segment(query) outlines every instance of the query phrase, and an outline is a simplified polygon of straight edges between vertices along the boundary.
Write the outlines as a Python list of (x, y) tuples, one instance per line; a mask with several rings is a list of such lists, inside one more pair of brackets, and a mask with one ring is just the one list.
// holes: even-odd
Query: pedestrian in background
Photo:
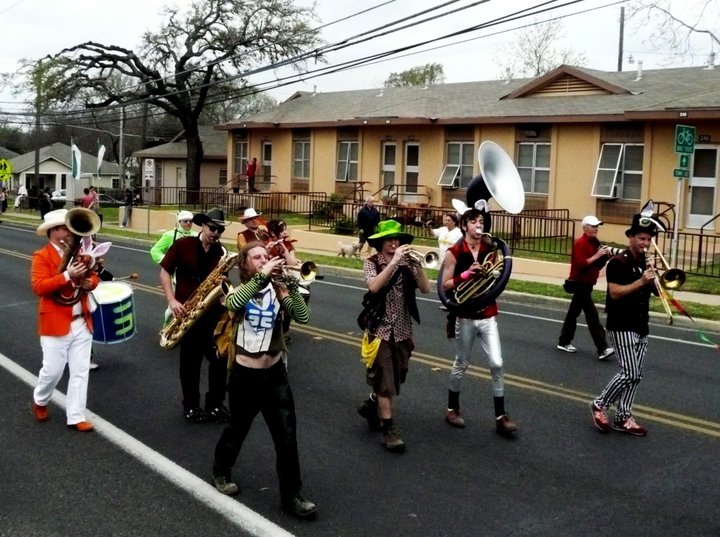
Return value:
[(127, 227), (131, 217), (133, 201), (133, 194), (130, 188), (126, 188), (124, 198), (124, 206), (123, 217), (121, 225), (123, 228)]
[[(655, 273), (648, 263), (646, 253), (657, 230), (654, 222), (638, 214), (634, 216), (631, 227), (624, 232), (628, 238), (628, 247), (623, 253), (612, 258), (607, 265), (606, 276), (608, 284), (606, 299), (607, 327), (613, 341), (620, 370), (610, 381), (599, 396), (591, 404), (592, 418), (596, 427), (604, 434), (613, 430), (637, 436), (647, 435), (647, 430), (635, 422), (632, 413), (632, 407), (642, 375), (649, 330), (649, 302), (651, 293), (659, 294), (654, 284)], [(612, 404), (616, 404), (616, 412), (611, 426), (606, 412)]]
[[(374, 200), (372, 196), (368, 196), (363, 207), (359, 210), (357, 218), (357, 225), (359, 229), (359, 236), (358, 240), (359, 244), (358, 253), (361, 253), (367, 238), (374, 234), (380, 221), (380, 215), (378, 210), (374, 206)], [(368, 241), (368, 254), (370, 253), (371, 247), (370, 243)]]
[(605, 265), (611, 254), (611, 248), (602, 245), (597, 237), (599, 228), (603, 223), (593, 215), (587, 215), (582, 221), (583, 235), (576, 239), (573, 244), (569, 277), (565, 284), (565, 290), (573, 295), (559, 337), (557, 348), (568, 353), (574, 353), (578, 350), (571, 344), (575, 335), (577, 324), (577, 318), (583, 310), (589, 331), (595, 345), (600, 360), (604, 360), (613, 354), (614, 350), (607, 345), (605, 330), (600, 322), (599, 315), (592, 298), (592, 290), (597, 281), (600, 271)]

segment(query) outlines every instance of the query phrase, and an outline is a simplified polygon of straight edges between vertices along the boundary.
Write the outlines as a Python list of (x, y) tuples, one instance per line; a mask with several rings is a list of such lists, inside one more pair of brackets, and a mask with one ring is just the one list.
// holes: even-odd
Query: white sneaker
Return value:
[(577, 350), (573, 345), (569, 344), (563, 346), (558, 344), (557, 349), (570, 353), (575, 353), (578, 351)]
[(92, 370), (98, 369), (100, 367), (98, 363), (97, 363), (92, 360), (91, 359), (89, 369)]
[(614, 349), (615, 348), (607, 347), (598, 357), (599, 360), (605, 360), (615, 352)]

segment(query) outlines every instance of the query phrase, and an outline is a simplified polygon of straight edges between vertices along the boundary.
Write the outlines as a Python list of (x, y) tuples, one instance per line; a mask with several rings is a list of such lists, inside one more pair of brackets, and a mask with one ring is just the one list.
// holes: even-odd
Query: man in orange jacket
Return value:
[[(48, 420), (48, 405), (57, 384), (60, 380), (67, 364), (69, 369), (66, 405), (67, 426), (82, 432), (92, 431), (93, 427), (85, 415), (92, 340), (92, 319), (88, 304), (88, 293), (98, 285), (98, 276), (76, 257), (63, 272), (59, 271), (64, 251), (71, 238), (71, 233), (67, 227), (65, 219), (68, 210), (62, 209), (48, 212), (36, 232), (38, 236), (47, 235), (50, 243), (33, 254), (31, 274), (33, 292), (40, 297), (38, 313), (38, 329), (43, 355), (43, 364), (38, 376), (38, 382), (33, 394), (32, 411), (38, 421), (43, 422)], [(69, 297), (79, 291), (80, 300), (73, 305), (56, 300), (56, 296)]]

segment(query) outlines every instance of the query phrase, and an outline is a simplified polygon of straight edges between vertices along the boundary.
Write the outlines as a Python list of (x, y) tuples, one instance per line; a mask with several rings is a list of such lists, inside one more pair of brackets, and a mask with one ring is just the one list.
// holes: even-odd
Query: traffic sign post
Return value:
[(9, 160), (5, 159), (0, 159), (0, 181), (7, 181), (11, 180), (12, 176), (13, 167)]
[(678, 168), (674, 168), (673, 177), (679, 179), (677, 183), (676, 202), (676, 206), (673, 238), (671, 244), (671, 266), (676, 266), (678, 242), (679, 218), (683, 214), (681, 209), (683, 180), (690, 177), (689, 170), (690, 158), (694, 151), (696, 132), (695, 126), (680, 125), (676, 125), (674, 145), (675, 145), (675, 152), (679, 154)]

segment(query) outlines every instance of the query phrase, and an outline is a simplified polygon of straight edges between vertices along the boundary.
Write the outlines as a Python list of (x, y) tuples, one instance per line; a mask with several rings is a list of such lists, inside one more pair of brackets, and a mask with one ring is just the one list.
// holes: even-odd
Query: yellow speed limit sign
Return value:
[(5, 159), (0, 159), (0, 181), (6, 181), (11, 179), (12, 175), (12, 165), (9, 160)]

